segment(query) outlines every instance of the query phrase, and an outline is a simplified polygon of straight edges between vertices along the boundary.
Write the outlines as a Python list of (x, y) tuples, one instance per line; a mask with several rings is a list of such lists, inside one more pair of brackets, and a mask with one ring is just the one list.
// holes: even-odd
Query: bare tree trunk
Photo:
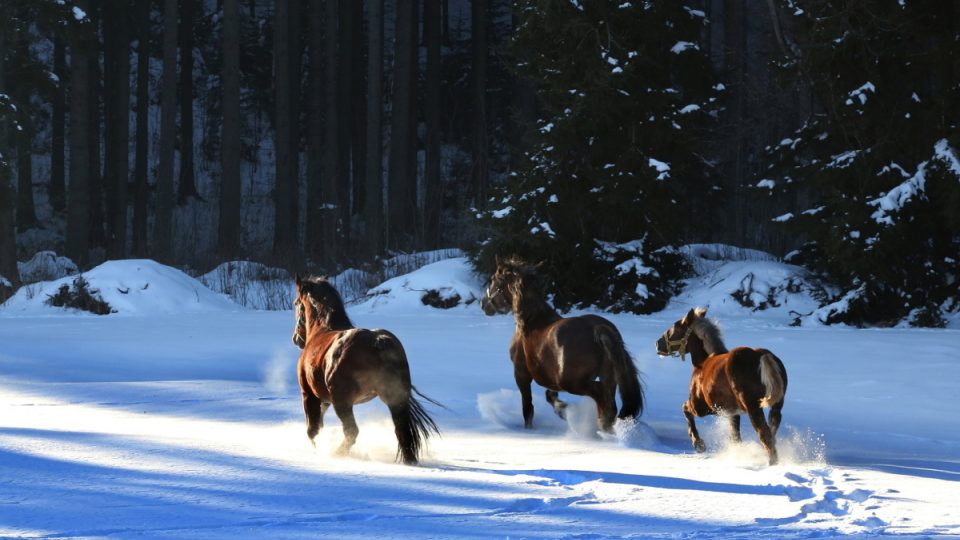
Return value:
[(67, 72), (65, 56), (65, 45), (61, 37), (57, 36), (54, 39), (54, 66), (53, 70), (58, 79), (54, 93), (52, 108), (51, 175), (49, 196), (51, 205), (54, 211), (61, 212), (66, 209), (65, 154), (65, 128), (66, 116), (65, 87), (67, 83)]
[(309, 56), (307, 128), (307, 185), (306, 230), (305, 246), (308, 257), (325, 264), (334, 260), (333, 246), (327, 244), (326, 228), (333, 225), (326, 218), (328, 211), (324, 208), (327, 198), (324, 190), (326, 149), (324, 145), (324, 122), (326, 90), (324, 86), (324, 29), (325, 13), (322, 5), (315, 2), (310, 5), (309, 20)]
[(179, 86), (180, 120), (180, 168), (177, 200), (179, 205), (184, 205), (191, 197), (200, 199), (195, 182), (193, 101), (194, 96), (193, 87), (193, 55), (194, 41), (193, 32), (195, 16), (195, 5), (199, 4), (202, 10), (202, 3), (195, 0), (181, 0), (180, 25), (178, 33), (180, 52), (180, 82)]
[(277, 0), (274, 16), (274, 69), (275, 111), (275, 221), (274, 254), (282, 259), (287, 260), (296, 255), (298, 249), (297, 218), (297, 200), (298, 176), (292, 138), (293, 129), (291, 124), (296, 120), (292, 117), (291, 56), (292, 37), (290, 33), (290, 3), (297, 0)]
[(339, 213), (338, 204), (338, 189), (340, 144), (338, 136), (341, 119), (338, 96), (337, 83), (339, 71), (338, 60), (338, 47), (339, 39), (338, 24), (339, 20), (337, 0), (326, 0), (325, 13), (325, 70), (324, 75), (325, 117), (326, 127), (324, 137), (322, 208), (323, 224), (323, 240), (324, 250), (322, 260), (331, 265), (337, 260), (337, 218)]
[(409, 249), (412, 245), (413, 211), (416, 207), (415, 177), (411, 169), (413, 144), (410, 138), (414, 99), (413, 63), (416, 46), (415, 0), (396, 0), (397, 15), (396, 20), (394, 74), (389, 165), (387, 242), (389, 247), (396, 249)]
[(383, 244), (383, 182), (382, 159), (382, 131), (383, 23), (384, 9), (383, 0), (370, 0), (368, 34), (367, 113), (367, 126), (366, 149), (367, 153), (365, 197), (365, 211), (367, 252), (372, 258), (380, 254)]
[(339, 243), (345, 254), (351, 245), (350, 237), (352, 182), (351, 152), (353, 148), (351, 135), (355, 112), (353, 108), (354, 100), (353, 74), (355, 70), (356, 57), (354, 45), (354, 8), (349, 4), (340, 6), (339, 55), (337, 75), (338, 107), (339, 120), (337, 124), (338, 130), (338, 138), (342, 143), (338, 157), (338, 192), (337, 212), (340, 226)]
[(102, 0), (88, 0), (88, 6), (86, 12), (93, 26), (93, 38), (90, 51), (89, 86), (89, 96), (91, 116), (88, 124), (89, 152), (89, 166), (90, 170), (89, 181), (89, 204), (90, 246), (95, 249), (105, 247), (106, 234), (105, 229), (104, 191), (101, 164), (101, 113), (100, 104), (101, 86), (100, 53), (101, 48), (100, 35), (100, 16)]
[(472, 32), (471, 34), (473, 57), (472, 81), (474, 108), (471, 136), (472, 157), (471, 180), (475, 206), (482, 209), (485, 205), (488, 188), (488, 144), (487, 121), (487, 96), (486, 98), (488, 54), (487, 38), (488, 24), (487, 0), (472, 0), (471, 5)]
[(163, 262), (170, 262), (173, 258), (173, 244), (174, 168), (176, 125), (177, 43), (178, 0), (165, 0), (163, 18), (163, 61), (161, 97), (161, 112), (159, 168), (157, 182), (156, 216), (154, 232), (154, 257)]
[[(84, 32), (77, 32), (72, 39), (71, 50), (70, 126), (69, 133), (70, 155), (70, 173), (66, 240), (65, 247), (67, 256), (73, 260), (82, 268), (87, 264), (89, 258), (90, 202), (90, 164), (89, 123), (93, 121), (92, 106), (90, 99), (90, 37)], [(76, 3), (82, 9), (86, 9), (90, 6), (86, 0), (80, 0)]]
[(450, 44), (450, 11), (449, 0), (441, 0), (441, 5), (442, 43), (445, 44)]
[(354, 11), (352, 18), (352, 35), (353, 63), (351, 71), (352, 76), (351, 117), (351, 179), (353, 198), (353, 203), (351, 207), (351, 223), (361, 215), (365, 195), (366, 139), (366, 109), (364, 57), (363, 8), (363, 1), (356, 1), (349, 4), (350, 9)]
[[(0, 303), (19, 286), (20, 279), (17, 262), (14, 196), (13, 189), (10, 183), (10, 166), (7, 160), (9, 155), (7, 125), (9, 120), (5, 115), (5, 111), (0, 110), (0, 277), (4, 278), (10, 282), (11, 288), (0, 282)], [(7, 89), (5, 74), (5, 55), (0, 53), (0, 94), (7, 94)], [(7, 39), (4, 26), (0, 24), (0, 51), (5, 51)], [(0, 19), (5, 21), (11, 16), (6, 5), (0, 4)]]
[(224, 0), (223, 11), (222, 116), (221, 171), (219, 231), (219, 246), (221, 256), (228, 260), (236, 259), (240, 254), (242, 224), (241, 219), (241, 188), (240, 89), (240, 17), (239, 0)]
[(127, 235), (129, 156), (129, 103), (130, 99), (129, 76), (129, 39), (127, 30), (128, 16), (126, 4), (120, 3), (104, 12), (105, 68), (104, 80), (105, 132), (105, 158), (104, 183), (107, 193), (107, 220), (108, 232), (107, 253), (109, 258), (121, 258), (126, 255)]
[(424, 36), (427, 48), (426, 63), (426, 93), (425, 100), (426, 134), (424, 227), (423, 247), (432, 248), (438, 247), (440, 239), (441, 181), (441, 93), (441, 11), (440, 0), (425, 0), (424, 9)]
[[(17, 149), (17, 185), (18, 183), (16, 220), (18, 230), (22, 232), (37, 225), (33, 187), (32, 149), (33, 133), (33, 128), (31, 120), (30, 91), (26, 84), (21, 83), (16, 85), (15, 92), (19, 106), (18, 114), (19, 120), (19, 130), (16, 135)], [(21, 41), (19, 46), (24, 48), (28, 46), (25, 41)]]
[(151, 27), (150, 20), (151, 0), (137, 0), (137, 21), (138, 43), (136, 99), (137, 103), (135, 137), (135, 165), (134, 176), (135, 192), (134, 201), (132, 251), (136, 256), (145, 257), (148, 253), (147, 213), (148, 209), (148, 180), (149, 86), (149, 47)]

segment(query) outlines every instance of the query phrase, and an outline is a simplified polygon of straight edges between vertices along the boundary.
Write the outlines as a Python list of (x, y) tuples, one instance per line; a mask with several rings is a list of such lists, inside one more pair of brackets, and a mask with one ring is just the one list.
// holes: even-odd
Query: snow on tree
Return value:
[(556, 305), (562, 308), (587, 305), (637, 312), (660, 310), (675, 291), (684, 268), (682, 257), (672, 248), (682, 238), (685, 220), (695, 219), (685, 200), (705, 195), (711, 168), (698, 153), (697, 141), (712, 124), (723, 87), (715, 84), (705, 56), (697, 45), (706, 22), (699, 12), (679, 2), (567, 1), (527, 0), (517, 3), (519, 23), (513, 43), (518, 73), (536, 85), (542, 117), (528, 133), (527, 149), (505, 187), (478, 215), (491, 235), (477, 252), (478, 269), (485, 271), (495, 255), (515, 254), (544, 264)]
[(793, 137), (767, 148), (771, 166), (762, 176), (774, 180), (768, 188), (804, 205), (772, 220), (798, 233), (807, 242), (794, 258), (833, 281), (839, 287), (837, 296), (825, 299), (817, 315), (823, 322), (879, 326), (904, 321), (914, 325), (942, 326), (944, 313), (960, 309), (957, 263), (960, 258), (960, 167), (958, 163), (960, 104), (960, 28), (954, 2), (785, 0), (801, 47), (802, 55), (783, 64), (809, 78), (819, 104), (815, 113)]

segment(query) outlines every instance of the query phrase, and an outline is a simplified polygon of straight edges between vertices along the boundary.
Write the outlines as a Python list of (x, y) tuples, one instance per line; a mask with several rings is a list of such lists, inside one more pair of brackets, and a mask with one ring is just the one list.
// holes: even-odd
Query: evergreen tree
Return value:
[(681, 258), (671, 247), (683, 238), (685, 223), (700, 218), (687, 200), (709, 193), (711, 166), (698, 154), (697, 139), (709, 128), (723, 87), (714, 83), (705, 57), (697, 43), (706, 22), (704, 14), (680, 2), (645, 2), (554, 0), (525, 0), (518, 3), (519, 23), (513, 45), (519, 74), (530, 79), (537, 89), (542, 118), (527, 131), (530, 145), (501, 195), (490, 202), (481, 216), (492, 233), (477, 254), (478, 269), (485, 270), (495, 254), (518, 254), (531, 261), (545, 260), (544, 270), (553, 282), (554, 301), (560, 308), (592, 304), (617, 310), (648, 312), (661, 309), (675, 290), (684, 266)]
[(893, 324), (906, 318), (914, 325), (942, 326), (942, 311), (960, 309), (956, 267), (960, 256), (960, 173), (958, 121), (960, 102), (959, 25), (955, 2), (945, 1), (789, 0), (784, 3), (793, 17), (802, 54), (783, 66), (810, 79), (820, 109), (796, 134), (769, 148), (771, 169), (756, 185), (805, 204), (774, 219), (799, 234), (807, 243), (791, 256), (838, 285), (837, 294), (823, 299), (824, 306), (814, 315), (823, 322), (863, 325)]

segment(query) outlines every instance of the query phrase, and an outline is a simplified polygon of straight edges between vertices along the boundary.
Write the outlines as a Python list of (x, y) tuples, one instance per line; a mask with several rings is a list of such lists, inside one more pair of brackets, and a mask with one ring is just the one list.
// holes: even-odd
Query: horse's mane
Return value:
[(324, 299), (323, 306), (325, 308), (320, 314), (324, 319), (326, 326), (331, 329), (347, 329), (355, 327), (347, 314), (345, 306), (341, 296), (335, 288), (325, 277), (313, 276), (305, 280), (317, 288), (324, 289), (323, 294)]
[(522, 277), (523, 284), (519, 295), (514, 295), (513, 310), (519, 326), (523, 327), (535, 322), (549, 322), (560, 317), (547, 301), (536, 274), (536, 266), (529, 264), (518, 256), (514, 255), (500, 261), (501, 265), (512, 270)]
[(700, 338), (707, 354), (719, 354), (728, 352), (722, 340), (722, 335), (719, 326), (714, 322), (704, 317), (699, 317), (692, 325), (693, 332)]

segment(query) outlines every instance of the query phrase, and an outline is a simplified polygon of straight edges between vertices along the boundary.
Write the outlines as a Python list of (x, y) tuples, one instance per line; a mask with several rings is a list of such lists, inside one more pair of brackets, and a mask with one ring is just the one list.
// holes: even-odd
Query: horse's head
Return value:
[(675, 356), (679, 357), (683, 360), (688, 348), (688, 342), (694, 331), (694, 327), (697, 322), (705, 317), (706, 313), (706, 308), (693, 308), (681, 319), (677, 321), (669, 328), (664, 333), (655, 343), (657, 354), (661, 356)]
[(508, 313), (515, 310), (515, 305), (525, 284), (529, 282), (542, 263), (535, 265), (528, 264), (514, 256), (503, 261), (496, 255), (496, 269), (490, 280), (480, 304), (485, 314), (489, 316)]
[(293, 341), (300, 349), (305, 346), (308, 333), (310, 329), (317, 325), (329, 329), (352, 326), (347, 315), (342, 299), (334, 287), (324, 277), (309, 277), (301, 279), (299, 274), (296, 278), (297, 293), (294, 303), (296, 323)]

